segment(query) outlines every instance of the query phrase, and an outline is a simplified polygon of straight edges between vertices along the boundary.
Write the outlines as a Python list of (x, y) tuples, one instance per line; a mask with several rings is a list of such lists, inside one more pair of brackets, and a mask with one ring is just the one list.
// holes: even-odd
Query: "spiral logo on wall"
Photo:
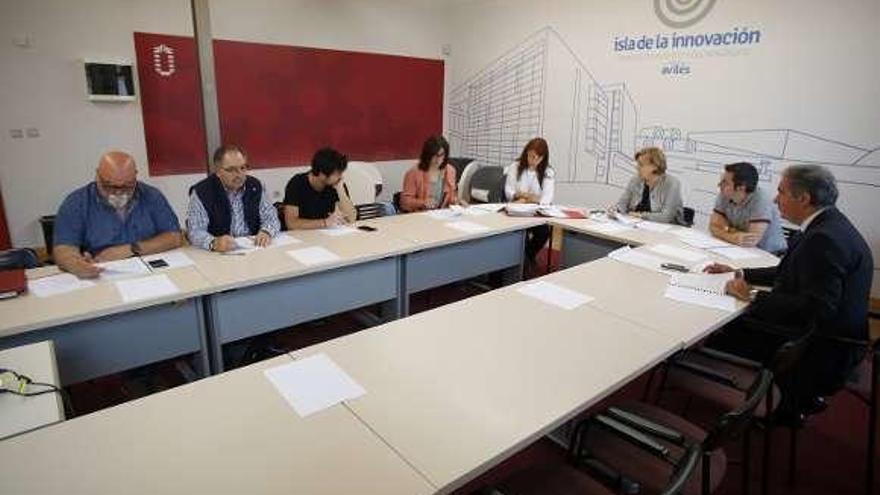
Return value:
[(153, 63), (153, 67), (156, 73), (164, 77), (169, 77), (176, 72), (176, 63), (174, 49), (164, 44), (161, 44), (152, 48)]
[(701, 21), (711, 10), (716, 2), (716, 0), (653, 0), (655, 12), (660, 21), (669, 27), (676, 29), (681, 29), (689, 27)]

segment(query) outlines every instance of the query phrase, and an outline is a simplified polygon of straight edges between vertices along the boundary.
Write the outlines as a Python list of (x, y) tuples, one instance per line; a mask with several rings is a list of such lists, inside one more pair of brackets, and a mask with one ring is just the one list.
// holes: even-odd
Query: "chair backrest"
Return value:
[(385, 203), (370, 203), (368, 204), (364, 204), (356, 205), (357, 220), (366, 220), (385, 216)]
[(679, 495), (684, 493), (684, 489), (699, 464), (700, 459), (702, 452), (698, 443), (690, 446), (678, 462), (675, 470), (669, 482), (660, 495)]
[(37, 255), (32, 249), (26, 248), (17, 248), (13, 249), (0, 251), (0, 270), (27, 269), (39, 267), (41, 264)]
[(694, 222), (695, 213), (695, 209), (691, 207), (683, 207), (683, 216), (684, 226), (688, 227), (692, 227)]
[(374, 203), (376, 199), (375, 186), (375, 179), (367, 172), (361, 168), (356, 167), (346, 169), (345, 176), (345, 183), (347, 187), (350, 198), (355, 205), (362, 204)]
[(457, 192), (459, 201), (466, 203), (470, 201), (470, 182), (473, 175), (483, 165), (478, 161), (474, 160), (466, 165), (458, 176)]
[(503, 192), (505, 177), (503, 168), (494, 166), (485, 166), (477, 170), (471, 178), (469, 188), (469, 202), (476, 203), (497, 203), (504, 202), (504, 196)]
[(380, 171), (376, 165), (370, 162), (352, 161), (354, 162), (348, 162), (347, 172), (349, 170), (355, 169), (366, 174), (372, 179), (374, 187), (375, 193), (374, 197), (378, 197), (380, 195), (383, 188), (384, 181)]
[(402, 213), (401, 205), (400, 200), (401, 202), (401, 196), (402, 192), (398, 191), (393, 194), (392, 199), (392, 203), (397, 213)]
[(281, 230), (284, 231), (288, 230), (285, 219), (284, 212), (284, 204), (281, 202), (274, 202), (273, 205), (276, 210), (279, 220)]
[(746, 394), (745, 400), (735, 409), (723, 415), (708, 433), (702, 444), (702, 452), (712, 452), (734, 438), (738, 437), (749, 425), (757, 408), (767, 395), (772, 385), (773, 379), (773, 373), (766, 369), (762, 369), (758, 374)]

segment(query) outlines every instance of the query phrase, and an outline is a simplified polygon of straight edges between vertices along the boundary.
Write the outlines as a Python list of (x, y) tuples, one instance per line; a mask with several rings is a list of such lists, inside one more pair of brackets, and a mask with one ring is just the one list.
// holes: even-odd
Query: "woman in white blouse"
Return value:
[[(506, 170), (505, 193), (506, 198), (509, 202), (548, 205), (553, 202), (555, 171), (550, 167), (549, 152), (547, 142), (541, 138), (534, 138), (526, 144), (518, 160), (512, 163)], [(537, 255), (549, 238), (550, 231), (548, 226), (539, 226), (527, 230), (526, 255), (530, 268), (534, 268)]]

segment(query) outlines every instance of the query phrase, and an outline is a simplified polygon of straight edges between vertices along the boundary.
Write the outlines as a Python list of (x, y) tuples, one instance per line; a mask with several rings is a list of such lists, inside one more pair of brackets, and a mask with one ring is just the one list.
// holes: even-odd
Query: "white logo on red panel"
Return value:
[(161, 44), (152, 48), (153, 56), (153, 68), (160, 76), (167, 77), (171, 76), (176, 71), (174, 49), (164, 44)]

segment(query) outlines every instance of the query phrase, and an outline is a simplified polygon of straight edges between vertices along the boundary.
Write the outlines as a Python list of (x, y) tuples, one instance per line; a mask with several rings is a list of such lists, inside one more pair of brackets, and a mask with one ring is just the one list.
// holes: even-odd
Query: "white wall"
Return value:
[[(455, 1), (449, 18), (457, 33), (451, 42), (448, 134), (458, 146), (452, 153), (482, 152), (493, 157), (493, 145), (482, 146), (466, 131), (483, 126), (512, 128), (535, 125), (528, 117), (518, 117), (513, 111), (486, 112), (485, 99), (469, 99), (467, 95), (497, 81), (518, 81), (512, 85), (498, 85), (495, 108), (503, 103), (502, 93), (520, 103), (539, 103), (540, 131), (551, 145), (551, 161), (564, 179), (557, 186), (557, 201), (590, 206), (606, 205), (620, 194), (621, 182), (632, 170), (631, 153), (624, 150), (655, 144), (666, 149), (671, 171), (685, 183), (686, 202), (702, 213), (697, 219), (704, 224), (715, 194), (720, 167), (733, 161), (750, 160), (764, 170), (761, 187), (774, 191), (782, 168), (793, 163), (815, 162), (828, 166), (840, 180), (840, 206), (871, 244), (875, 258), (875, 295), (880, 295), (880, 229), (876, 214), (880, 207), (880, 62), (877, 26), (880, 21), (880, 1), (852, 0), (843, 4), (813, 0), (739, 1), (717, 2), (705, 18), (690, 27), (675, 29), (665, 26), (654, 12), (654, 1), (612, 2), (597, 0), (556, 0), (548, 3), (523, 0)], [(679, 33), (694, 34), (731, 31), (734, 27), (761, 30), (761, 43), (729, 50), (701, 49), (672, 51), (614, 52), (614, 37)], [(596, 142), (589, 139), (592, 112), (601, 113), (592, 93), (597, 87), (611, 106), (613, 87), (622, 87), (626, 96), (620, 121), (622, 148), (615, 152), (610, 133)], [(524, 91), (527, 71), (518, 61), (539, 60), (542, 90), (537, 99)], [(691, 73), (672, 77), (661, 70), (672, 63), (686, 64)], [(516, 152), (502, 145), (498, 163), (508, 162)], [(660, 126), (664, 129), (658, 139), (647, 127)], [(608, 154), (590, 148), (607, 146)], [(536, 40), (542, 49), (533, 50)]]
[[(0, 0), (0, 120), (0, 183), (14, 246), (42, 245), (38, 217), (55, 211), (67, 192), (93, 179), (95, 165), (102, 152), (115, 148), (131, 152), (139, 165), (140, 178), (161, 188), (182, 219), (188, 187), (201, 178), (200, 174), (148, 177), (142, 117), (139, 103), (90, 103), (85, 98), (85, 82), (79, 59), (83, 57), (123, 58), (134, 61), (133, 31), (192, 36), (189, 0), (77, 0), (40, 0), (30, 1)], [(441, 44), (446, 42), (439, 7), (428, 1), (289, 0), (261, 1), (211, 0), (212, 34), (218, 38), (381, 53), (441, 59)], [(301, 163), (287, 168), (260, 170), (253, 174), (265, 181), (275, 198), (281, 199), (285, 183)], [(412, 160), (378, 163), (384, 177), (386, 194), (400, 187), (401, 176)], [(39, 128), (40, 138), (11, 139), (9, 129)], [(33, 41), (30, 49), (14, 46), (13, 39), (28, 36)]]

